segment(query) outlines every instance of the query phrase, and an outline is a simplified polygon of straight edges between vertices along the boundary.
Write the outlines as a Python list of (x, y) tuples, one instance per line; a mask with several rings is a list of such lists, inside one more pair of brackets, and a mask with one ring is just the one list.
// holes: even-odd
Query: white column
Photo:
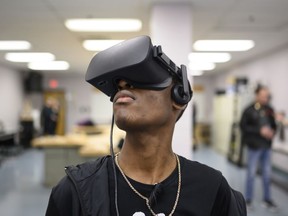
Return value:
[[(161, 45), (164, 53), (179, 66), (184, 63), (188, 68), (188, 55), (192, 48), (192, 7), (190, 4), (182, 3), (164, 3), (154, 5), (151, 12), (150, 28), (151, 38), (154, 45)], [(177, 122), (173, 139), (173, 150), (178, 154), (190, 159), (192, 158), (192, 112), (191, 101), (182, 118)], [(193, 79), (189, 75), (188, 71), (188, 78)]]

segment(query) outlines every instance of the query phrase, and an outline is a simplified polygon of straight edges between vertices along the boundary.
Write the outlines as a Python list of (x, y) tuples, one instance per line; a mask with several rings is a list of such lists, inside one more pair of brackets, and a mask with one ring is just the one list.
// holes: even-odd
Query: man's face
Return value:
[(131, 88), (126, 82), (121, 80), (119, 83), (119, 92), (115, 96), (113, 102), (113, 108), (115, 119), (116, 124), (120, 129), (125, 130), (141, 129), (145, 130), (149, 128), (156, 128), (165, 125), (169, 121), (173, 120), (173, 103), (171, 99), (171, 86), (165, 89), (160, 91), (139, 89)]
[(269, 93), (268, 89), (264, 88), (260, 90), (256, 96), (256, 98), (257, 102), (261, 104), (262, 105), (267, 105), (269, 102), (270, 97), (270, 93)]

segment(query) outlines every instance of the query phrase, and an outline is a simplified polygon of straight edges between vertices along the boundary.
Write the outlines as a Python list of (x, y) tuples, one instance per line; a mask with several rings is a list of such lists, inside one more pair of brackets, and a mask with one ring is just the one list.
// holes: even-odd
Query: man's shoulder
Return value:
[(245, 107), (242, 113), (242, 117), (244, 116), (248, 117), (247, 116), (255, 115), (254, 114), (258, 112), (258, 111), (255, 107), (255, 102), (251, 103)]
[(107, 170), (107, 164), (110, 157), (111, 159), (111, 156), (104, 156), (94, 160), (88, 161), (81, 164), (79, 164), (75, 166), (73, 165), (65, 167), (65, 171), (68, 176), (76, 181), (80, 181), (89, 177), (92, 175), (93, 175), (99, 171), (104, 170), (102, 169)]
[[(107, 194), (108, 182), (108, 173), (107, 164), (110, 156), (105, 156), (93, 161), (89, 161), (75, 166), (69, 166), (65, 168), (66, 175), (60, 181), (52, 190), (51, 197), (51, 203), (55, 203), (61, 209), (63, 205), (68, 209), (73, 207), (77, 209), (76, 213), (82, 211), (88, 212), (92, 212), (92, 208), (86, 200), (94, 200), (96, 205), (100, 199), (107, 200), (107, 197), (102, 194)], [(99, 187), (93, 187), (93, 185), (99, 185)], [(102, 197), (99, 197), (99, 193), (103, 195)], [(69, 215), (68, 213), (64, 215)], [(90, 192), (93, 191), (93, 193)]]
[(255, 108), (255, 104), (257, 103), (253, 102), (249, 104), (248, 104), (244, 110), (245, 111), (249, 111), (253, 110), (254, 112)]
[(186, 167), (187, 165), (187, 168), (192, 169), (202, 170), (205, 171), (212, 172), (216, 174), (221, 174), (221, 172), (220, 171), (213, 168), (207, 165), (200, 162), (188, 159), (180, 156), (181, 160), (184, 161)]
[(88, 161), (77, 165), (76, 166), (72, 165), (65, 167), (66, 176), (64, 176), (54, 188), (56, 191), (60, 189), (64, 191), (70, 191), (73, 186), (73, 183), (81, 182), (81, 181), (90, 177), (97, 173), (97, 171), (98, 171), (104, 168), (106, 164), (110, 157), (111, 156), (105, 156), (99, 158), (95, 160)]
[(200, 180), (202, 179), (203, 181), (207, 180), (208, 181), (219, 182), (220, 184), (222, 177), (223, 177), (221, 172), (209, 166), (196, 161), (185, 159), (187, 158), (181, 157), (181, 159), (184, 163), (184, 165), (183, 169), (185, 169), (184, 172), (187, 172), (187, 177), (195, 179)]
[[(58, 200), (65, 199), (69, 199), (76, 196), (77, 198), (81, 194), (88, 194), (88, 189), (89, 191), (92, 184), (96, 182), (100, 184), (104, 185), (108, 178), (107, 163), (110, 157), (111, 156), (105, 156), (95, 160), (86, 162), (75, 166), (69, 166), (65, 167), (66, 176), (63, 177), (59, 182), (53, 189), (52, 192), (54, 197), (57, 197)], [(81, 192), (79, 195), (79, 190)]]

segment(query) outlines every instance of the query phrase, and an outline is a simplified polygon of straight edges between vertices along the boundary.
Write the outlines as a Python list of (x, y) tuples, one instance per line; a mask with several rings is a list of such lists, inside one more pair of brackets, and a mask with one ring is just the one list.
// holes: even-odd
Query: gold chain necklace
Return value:
[[(131, 189), (140, 197), (145, 200), (146, 205), (152, 214), (153, 216), (157, 216), (158, 215), (154, 212), (149, 203), (149, 199), (148, 198), (144, 196), (134, 188), (128, 179), (119, 165), (118, 160), (118, 153), (115, 157), (115, 162), (121, 173), (123, 177)], [(181, 170), (180, 163), (178, 155), (175, 154), (177, 160), (178, 174), (178, 187), (175, 202), (171, 212), (168, 216), (172, 216), (176, 209), (179, 199), (181, 187)]]

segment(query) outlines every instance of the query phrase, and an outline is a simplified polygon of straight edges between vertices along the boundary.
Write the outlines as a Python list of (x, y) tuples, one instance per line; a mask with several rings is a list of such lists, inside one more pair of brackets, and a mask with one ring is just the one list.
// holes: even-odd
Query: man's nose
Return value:
[(133, 86), (125, 80), (121, 80), (123, 79), (120, 80), (117, 82), (118, 90), (129, 89), (133, 88)]

